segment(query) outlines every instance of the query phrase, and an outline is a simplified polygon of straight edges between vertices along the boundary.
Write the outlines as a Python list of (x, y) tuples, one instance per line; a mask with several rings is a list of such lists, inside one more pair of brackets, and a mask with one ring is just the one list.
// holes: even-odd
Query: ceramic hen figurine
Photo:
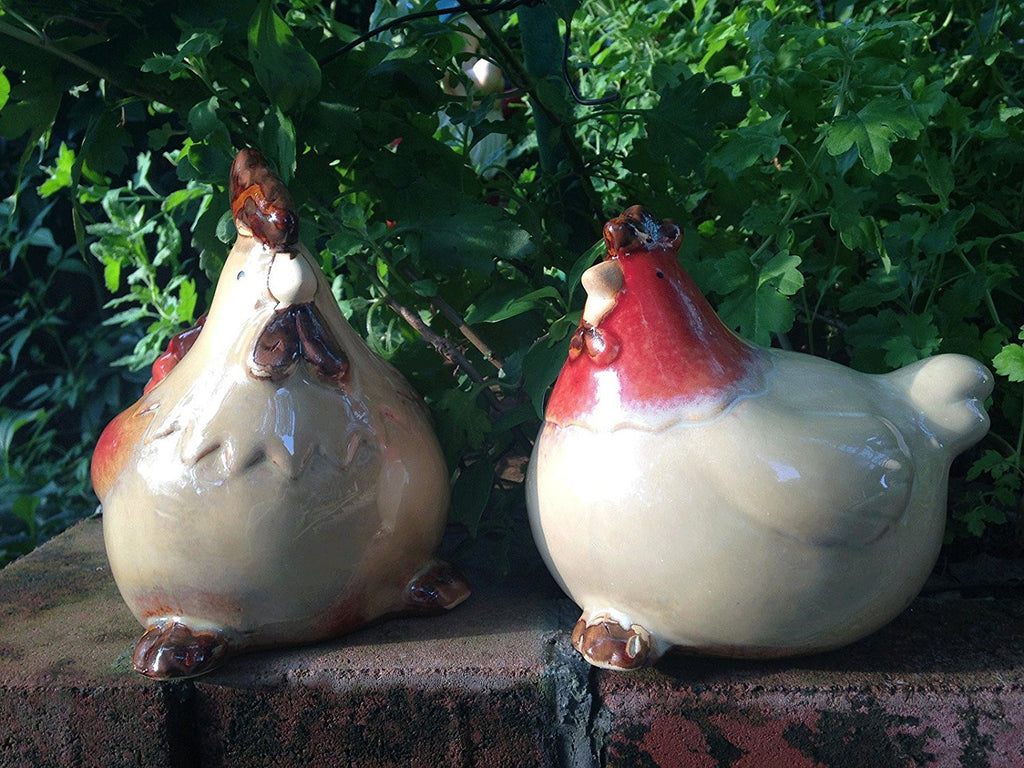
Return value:
[(553, 388), (527, 475), (527, 501), (535, 539), (551, 572), (583, 611), (572, 633), (573, 644), (592, 665), (627, 670), (651, 662), (673, 645), (710, 655), (776, 657), (831, 649), (863, 637), (896, 616), (918, 592), (937, 558), (944, 530), (947, 474), (952, 458), (984, 435), (989, 423), (982, 404), (994, 385), (987, 369), (964, 355), (938, 355), (886, 375), (867, 375), (813, 356), (758, 347), (739, 338), (723, 325), (677, 260), (680, 230), (636, 206), (605, 225), (608, 257), (582, 275), (588, 298), (566, 362)]
[(397, 371), (371, 352), (344, 319), (315, 260), (298, 241), (296, 219), (288, 191), (257, 152), (244, 149), (233, 163), (230, 192), (238, 236), (224, 267), (203, 325), (174, 339), (153, 368), (153, 377), (142, 398), (108, 425), (96, 446), (92, 467), (93, 485), (102, 502), (105, 543), (112, 571), (123, 598), (146, 629), (132, 656), (136, 671), (156, 679), (194, 675), (214, 669), (229, 653), (252, 648), (319, 641), (392, 613), (434, 611), (452, 607), (469, 595), (466, 585), (451, 567), (431, 558), (445, 525), (449, 492), (446, 465), (421, 401)]

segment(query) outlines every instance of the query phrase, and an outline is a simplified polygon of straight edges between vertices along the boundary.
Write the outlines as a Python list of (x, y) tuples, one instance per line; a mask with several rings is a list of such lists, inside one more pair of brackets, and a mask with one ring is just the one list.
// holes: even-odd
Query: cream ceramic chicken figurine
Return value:
[(553, 389), (527, 475), (527, 501), (535, 539), (551, 572), (583, 611), (572, 633), (573, 644), (592, 665), (625, 670), (651, 662), (673, 645), (699, 653), (744, 657), (777, 657), (831, 649), (862, 637), (895, 617), (918, 592), (936, 560), (944, 529), (947, 474), (952, 457), (985, 435), (989, 423), (982, 404), (994, 385), (987, 369), (967, 356), (939, 355), (885, 375), (867, 375), (813, 356), (753, 346), (727, 330), (677, 261), (680, 229), (636, 206), (605, 225), (608, 258), (582, 275), (588, 298), (566, 362)]
[(146, 629), (132, 656), (135, 670), (155, 679), (199, 675), (217, 666), (230, 652), (273, 645), (307, 643), (332, 637), (386, 614), (450, 609), (468, 595), (468, 587), (449, 565), (431, 559), (446, 522), (449, 487), (445, 462), (421, 401), (397, 371), (372, 353), (345, 321), (315, 260), (297, 240), (297, 224), (288, 191), (256, 151), (242, 150), (232, 168), (231, 195), (238, 236), (220, 276), (211, 307), (203, 325), (176, 338), (153, 368), (153, 379), (142, 398), (110, 423), (97, 443), (92, 468), (94, 487), (102, 502), (105, 544), (120, 594)]

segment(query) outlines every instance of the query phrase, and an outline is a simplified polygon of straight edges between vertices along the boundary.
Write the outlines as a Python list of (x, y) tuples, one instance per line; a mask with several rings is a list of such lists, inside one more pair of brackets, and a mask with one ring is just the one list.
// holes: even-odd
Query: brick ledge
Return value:
[(0, 572), (0, 766), (516, 766), (716, 766), (772, 768), (921, 765), (1024, 766), (1024, 595), (1015, 588), (972, 600), (949, 590), (920, 598), (892, 624), (861, 643), (833, 653), (782, 662), (738, 662), (670, 655), (654, 669), (626, 675), (591, 670), (569, 649), (567, 633), (578, 613), (536, 562), (527, 563), (523, 577), (502, 580), (476, 575), (473, 597), (449, 616), (388, 621), (324, 645), (244, 655), (199, 681), (155, 684), (129, 671), (129, 655), (140, 630), (117, 594), (103, 553), (101, 521), (90, 518)]

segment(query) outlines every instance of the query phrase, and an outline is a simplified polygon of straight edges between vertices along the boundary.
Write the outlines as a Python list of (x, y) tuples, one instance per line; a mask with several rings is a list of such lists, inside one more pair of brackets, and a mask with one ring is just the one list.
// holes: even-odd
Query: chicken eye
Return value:
[(664, 274), (660, 269), (656, 271), (656, 277), (660, 279), (664, 279)]

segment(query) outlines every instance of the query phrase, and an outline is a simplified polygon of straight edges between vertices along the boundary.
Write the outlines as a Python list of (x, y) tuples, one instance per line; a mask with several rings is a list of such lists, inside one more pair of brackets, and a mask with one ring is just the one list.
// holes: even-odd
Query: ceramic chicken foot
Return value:
[[(132, 665), (136, 672), (155, 680), (161, 680), (193, 677), (208, 673), (220, 666), (230, 656), (230, 643), (225, 634), (214, 629), (197, 630), (190, 627), (183, 619), (172, 618), (157, 621), (145, 631), (137, 644), (132, 657)], [(435, 559), (426, 564), (409, 582), (405, 590), (404, 607), (395, 615), (428, 615), (453, 609), (467, 599), (470, 593), (469, 587), (460, 571), (445, 561)]]
[(463, 575), (452, 565), (444, 561), (435, 559), (425, 565), (409, 582), (405, 591), (405, 613), (416, 614), (430, 614), (452, 609), (464, 601), (469, 596), (470, 591)]
[(147, 677), (159, 680), (197, 676), (211, 671), (220, 665), (227, 656), (228, 643), (223, 634), (215, 630), (195, 630), (175, 619), (155, 623), (146, 630), (136, 645), (132, 658), (132, 665), (135, 671)]
[(637, 669), (655, 661), (657, 654), (650, 633), (643, 627), (637, 624), (631, 624), (626, 628), (618, 621), (605, 614), (590, 615), (586, 610), (573, 628), (571, 636), (572, 645), (590, 664), (602, 668), (626, 671)]

